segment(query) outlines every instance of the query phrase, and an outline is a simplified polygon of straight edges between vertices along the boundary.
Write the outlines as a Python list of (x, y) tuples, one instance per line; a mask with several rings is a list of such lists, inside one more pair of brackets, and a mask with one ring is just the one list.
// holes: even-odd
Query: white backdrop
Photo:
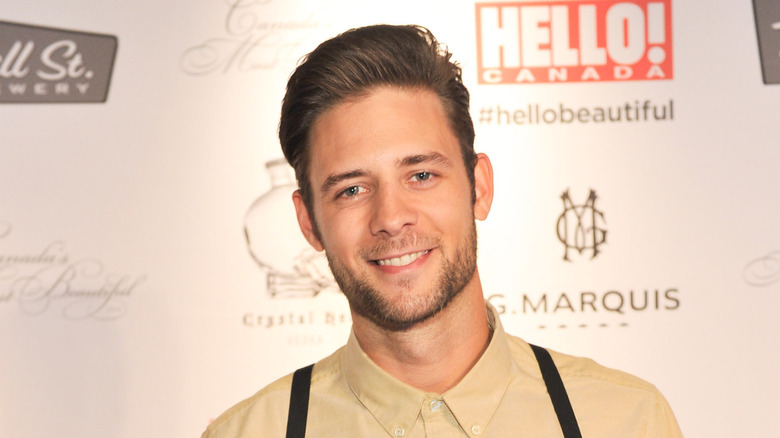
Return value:
[[(197, 437), (213, 417), (269, 382), (334, 350), (346, 340), (350, 324), (344, 300), (333, 287), (319, 255), (308, 252), (291, 219), (289, 169), (272, 164), (281, 156), (275, 131), (286, 80), (299, 58), (319, 42), (351, 27), (379, 22), (424, 24), (448, 45), (464, 68), (477, 134), (477, 149), (491, 156), (496, 174), (496, 196), (490, 217), (480, 225), (479, 266), (485, 289), (511, 333), (560, 351), (588, 356), (651, 381), (667, 396), (687, 437), (765, 436), (772, 431), (780, 398), (777, 308), (780, 304), (780, 178), (775, 174), (780, 160), (780, 86), (763, 83), (754, 8), (750, 1), (697, 3), (677, 1), (537, 2), (398, 1), (394, 2), (243, 0), (168, 1), (11, 0), (0, 3), (0, 147), (0, 428), (4, 437)], [(615, 7), (623, 35), (607, 37), (606, 11), (595, 8), (595, 46), (615, 45), (641, 49), (633, 70), (647, 69), (662, 47), (665, 78), (575, 81), (573, 66), (568, 81), (546, 83), (547, 67), (532, 69), (537, 83), (480, 84), (480, 67), (490, 67), (484, 53), (503, 44), (508, 75), (513, 34), (501, 34), (489, 14), (503, 6), (518, 7), (525, 53), (537, 54), (520, 62), (544, 64), (545, 50), (560, 54), (561, 21), (543, 17), (565, 11), (585, 29), (590, 6)], [(8, 24), (38, 25), (118, 43), (115, 53), (94, 51), (77, 38), (82, 64), (73, 64), (69, 80), (35, 77), (37, 67), (58, 71), (54, 64), (40, 64), (44, 42)], [(105, 102), (79, 102), (77, 83), (99, 88), (97, 67), (112, 72)], [(779, 44), (780, 6), (767, 5), (758, 24), (769, 23), (762, 44)], [(649, 17), (660, 4), (670, 15), (647, 26), (655, 36), (639, 41), (633, 12)], [(64, 50), (52, 54), (64, 64), (77, 56)], [(611, 110), (621, 121), (599, 121), (597, 114)], [(511, 9), (502, 9), (502, 25), (511, 29)], [(580, 34), (573, 47), (585, 52), (586, 37)], [(32, 38), (35, 42), (27, 59), (21, 49)], [(477, 12), (489, 15), (478, 28)], [(574, 241), (579, 219), (584, 234)], [(71, 81), (68, 93), (56, 84)]]

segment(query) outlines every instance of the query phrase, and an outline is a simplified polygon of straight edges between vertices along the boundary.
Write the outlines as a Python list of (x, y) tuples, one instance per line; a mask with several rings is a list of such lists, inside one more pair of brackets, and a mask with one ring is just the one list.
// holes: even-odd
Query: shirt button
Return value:
[(474, 435), (479, 435), (482, 431), (481, 427), (478, 425), (476, 424), (472, 426), (471, 430)]
[(430, 407), (431, 411), (437, 411), (441, 408), (442, 402), (438, 400), (434, 400), (430, 402)]
[(402, 437), (405, 435), (405, 431), (403, 428), (399, 427), (394, 430), (394, 435), (397, 437)]

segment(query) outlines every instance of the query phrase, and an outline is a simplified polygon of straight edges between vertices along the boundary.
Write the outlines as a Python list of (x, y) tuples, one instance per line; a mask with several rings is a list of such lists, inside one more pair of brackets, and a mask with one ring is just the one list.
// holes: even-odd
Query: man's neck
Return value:
[(432, 318), (406, 331), (392, 331), (378, 327), (372, 322), (358, 315), (353, 315), (353, 325), (356, 337), (364, 352), (380, 367), (399, 380), (423, 391), (441, 394), (456, 385), (476, 363), (489, 344), (491, 333), (481, 288), (477, 277), (474, 285), (469, 285), (441, 312)]

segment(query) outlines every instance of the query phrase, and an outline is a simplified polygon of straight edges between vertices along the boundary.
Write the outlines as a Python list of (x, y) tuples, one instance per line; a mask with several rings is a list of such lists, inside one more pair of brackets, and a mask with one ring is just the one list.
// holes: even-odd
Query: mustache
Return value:
[(400, 236), (383, 238), (370, 247), (362, 249), (359, 254), (363, 259), (374, 260), (395, 253), (401, 253), (413, 250), (425, 250), (440, 246), (440, 239), (436, 237), (425, 234), (417, 233), (410, 233)]

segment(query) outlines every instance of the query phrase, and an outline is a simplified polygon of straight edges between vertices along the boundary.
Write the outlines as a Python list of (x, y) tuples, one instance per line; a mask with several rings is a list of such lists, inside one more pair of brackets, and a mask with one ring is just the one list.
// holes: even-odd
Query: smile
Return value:
[(381, 266), (405, 266), (412, 263), (421, 256), (431, 251), (429, 250), (425, 250), (423, 251), (417, 252), (403, 255), (403, 256), (386, 259), (376, 260), (375, 263)]

